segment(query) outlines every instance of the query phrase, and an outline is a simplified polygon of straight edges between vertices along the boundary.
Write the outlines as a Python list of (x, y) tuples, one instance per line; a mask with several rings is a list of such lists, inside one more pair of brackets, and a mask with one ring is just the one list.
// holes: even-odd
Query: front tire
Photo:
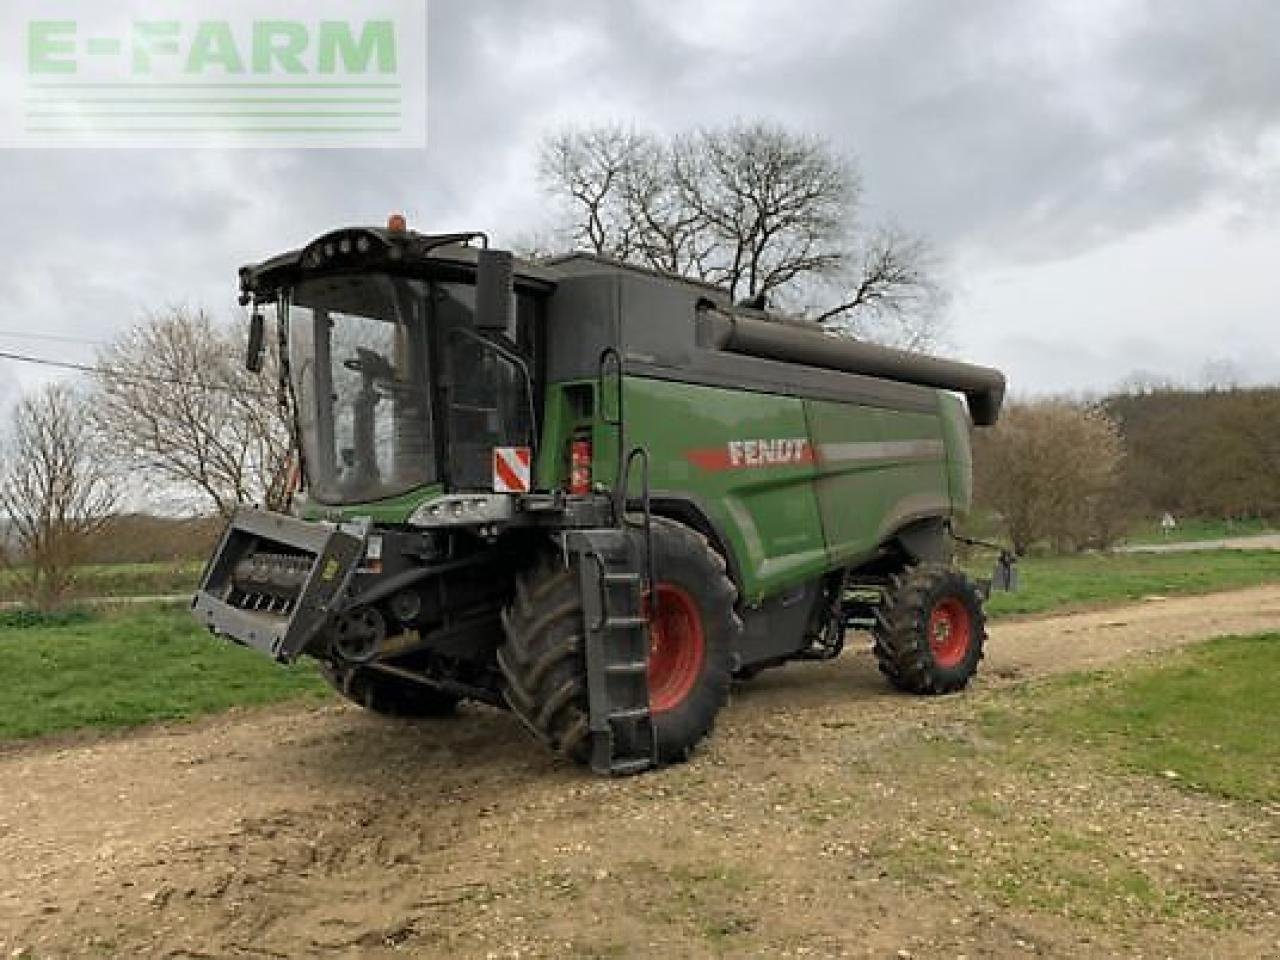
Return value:
[(961, 571), (941, 564), (920, 564), (897, 576), (884, 604), (876, 613), (874, 653), (881, 671), (898, 690), (927, 695), (951, 693), (965, 688), (978, 668), (987, 635), (982, 598), (972, 581)]
[[(712, 729), (716, 716), (728, 698), (733, 654), (741, 638), (742, 624), (734, 609), (737, 593), (727, 575), (725, 561), (701, 534), (675, 521), (654, 517), (652, 539), (657, 601), (646, 600), (650, 614), (649, 693), (659, 763), (683, 762)], [(503, 617), (507, 640), (497, 653), (507, 702), (524, 724), (553, 749), (579, 763), (589, 762), (590, 748), (583, 615), (576, 571), (549, 563), (518, 579), (516, 600)]]

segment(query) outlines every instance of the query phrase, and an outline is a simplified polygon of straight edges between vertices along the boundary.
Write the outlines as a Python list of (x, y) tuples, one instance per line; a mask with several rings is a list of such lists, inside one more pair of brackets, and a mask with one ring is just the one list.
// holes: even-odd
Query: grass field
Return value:
[[(1027, 558), (1019, 563), (1020, 579), (1018, 592), (993, 594), (988, 609), (993, 618), (1022, 614), (1043, 614), (1137, 600), (1153, 595), (1167, 596), (1197, 594), (1280, 581), (1280, 551), (1200, 551), (1172, 554), (1087, 555), (1053, 558)], [(970, 568), (986, 576), (989, 570), (975, 565)]]
[[(87, 565), (76, 570), (75, 583), (70, 595), (74, 599), (131, 596), (164, 596), (192, 592), (203, 568), (203, 561), (180, 561), (182, 562)], [(0, 602), (20, 600), (13, 571), (0, 570)]]
[[(902, 793), (913, 798), (907, 839), (888, 837), (880, 850), (892, 875), (948, 896), (955, 889), (969, 890), (1002, 908), (1026, 909), (1067, 919), (1073, 932), (1120, 939), (1110, 950), (1098, 945), (1081, 956), (1258, 956), (1251, 952), (1200, 950), (1176, 945), (1189, 930), (1202, 930), (1211, 943), (1222, 931), (1275, 916), (1267, 894), (1275, 885), (1273, 812), (1280, 797), (1280, 691), (1273, 679), (1280, 634), (1215, 639), (1150, 661), (1044, 680), (999, 692), (968, 718), (910, 743), (891, 767), (869, 771), (872, 776), (920, 781), (902, 785)], [(1177, 932), (1153, 954), (1149, 933), (1163, 923)], [(941, 799), (932, 795), (924, 775), (925, 770), (949, 784)]]
[(1280, 653), (1280, 633), (1219, 639), (1165, 657), (1161, 663), (1128, 672), (1074, 675), (1017, 691), (1009, 705), (989, 712), (984, 718), (985, 733), (1024, 752), (1052, 756), (1058, 751), (1084, 747), (1120, 768), (1173, 781), (1233, 799), (1266, 803), (1280, 802), (1280, 703), (1280, 686), (1275, 681), (1275, 662)]
[(255, 652), (213, 640), (183, 609), (151, 609), (104, 617), (65, 615), (44, 626), (14, 626), (22, 621), (13, 612), (0, 619), (0, 652), (6, 665), (4, 682), (0, 684), (0, 739), (24, 738), (84, 727), (122, 727), (162, 720), (187, 718), (240, 705), (262, 704), (286, 699), (327, 695), (327, 688), (309, 665), (281, 669)]
[(1232, 521), (1216, 519), (1188, 518), (1178, 520), (1176, 528), (1167, 535), (1161, 528), (1158, 521), (1154, 520), (1137, 526), (1125, 540), (1129, 543), (1140, 544), (1176, 541), (1203, 541), (1255, 535), (1274, 532), (1275, 527), (1262, 519), (1253, 519)]
[[(1280, 527), (1275, 523), (1260, 519), (1226, 520), (1216, 518), (1176, 517), (1177, 527), (1167, 536), (1160, 525), (1159, 515), (1134, 522), (1122, 539), (1125, 544), (1150, 544), (1177, 541), (1187, 542), (1215, 540), (1277, 532)], [(1003, 540), (1001, 523), (995, 515), (979, 508), (969, 513), (962, 526), (968, 535), (991, 540)]]

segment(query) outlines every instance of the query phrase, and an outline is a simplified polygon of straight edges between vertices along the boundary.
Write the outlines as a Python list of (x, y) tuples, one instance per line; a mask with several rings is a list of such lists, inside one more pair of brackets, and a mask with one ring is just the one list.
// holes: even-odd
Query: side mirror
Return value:
[(480, 249), (477, 254), (476, 291), (476, 324), (479, 329), (500, 332), (509, 331), (514, 313), (514, 265), (512, 252), (504, 250)]
[(261, 372), (263, 367), (265, 336), (265, 323), (263, 315), (255, 310), (250, 318), (245, 365), (249, 371), (256, 374)]

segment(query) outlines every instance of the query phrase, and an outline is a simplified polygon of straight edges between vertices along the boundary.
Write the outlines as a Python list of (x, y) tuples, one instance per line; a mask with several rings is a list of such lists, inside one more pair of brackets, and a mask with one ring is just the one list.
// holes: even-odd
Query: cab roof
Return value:
[[(479, 232), (428, 234), (412, 231), (363, 226), (342, 228), (322, 235), (303, 246), (239, 269), (242, 302), (269, 300), (275, 293), (312, 275), (318, 276), (345, 270), (384, 269), (410, 276), (430, 271), (433, 275), (456, 273), (461, 280), (474, 274), (478, 247), (488, 246), (488, 236)], [(561, 279), (606, 274), (638, 276), (681, 285), (721, 306), (730, 306), (728, 293), (715, 285), (624, 262), (588, 252), (575, 252), (537, 263), (516, 259), (516, 283), (526, 289), (550, 291)]]
[[(310, 276), (319, 276), (347, 270), (388, 270), (410, 276), (422, 274), (428, 270), (433, 274), (456, 272), (460, 278), (474, 275), (477, 258), (477, 243), (487, 247), (487, 235), (477, 232), (430, 234), (373, 227), (349, 227), (327, 233), (298, 248), (257, 263), (241, 267), (239, 272), (242, 302), (268, 299), (278, 291)], [(527, 288), (551, 290), (557, 278), (554, 272), (519, 260), (516, 272), (517, 283)]]

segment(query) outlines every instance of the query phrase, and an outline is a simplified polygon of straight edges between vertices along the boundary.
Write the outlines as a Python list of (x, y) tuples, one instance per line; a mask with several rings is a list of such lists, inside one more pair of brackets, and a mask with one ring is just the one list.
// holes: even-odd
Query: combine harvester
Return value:
[[(377, 713), (416, 717), (442, 715), (466, 698), (506, 706), (549, 747), (602, 773), (626, 774), (685, 759), (711, 729), (733, 681), (791, 661), (836, 658), (850, 629), (870, 631), (879, 667), (894, 686), (921, 695), (964, 688), (983, 656), (985, 592), (952, 564), (952, 521), (968, 508), (971, 490), (970, 428), (996, 421), (1005, 383), (998, 371), (830, 337), (818, 327), (735, 306), (719, 288), (582, 254), (539, 265), (520, 263), (478, 234), (422, 235), (394, 216), (387, 229), (348, 228), (241, 271), (242, 300), (253, 307), (248, 364), (261, 369), (268, 313), (273, 313), (300, 457), (301, 482), (289, 516), (245, 508), (234, 517), (204, 575), (192, 611), (209, 629), (285, 662), (311, 655), (341, 694)], [(1007, 587), (1012, 569), (1003, 555), (993, 580)]]

